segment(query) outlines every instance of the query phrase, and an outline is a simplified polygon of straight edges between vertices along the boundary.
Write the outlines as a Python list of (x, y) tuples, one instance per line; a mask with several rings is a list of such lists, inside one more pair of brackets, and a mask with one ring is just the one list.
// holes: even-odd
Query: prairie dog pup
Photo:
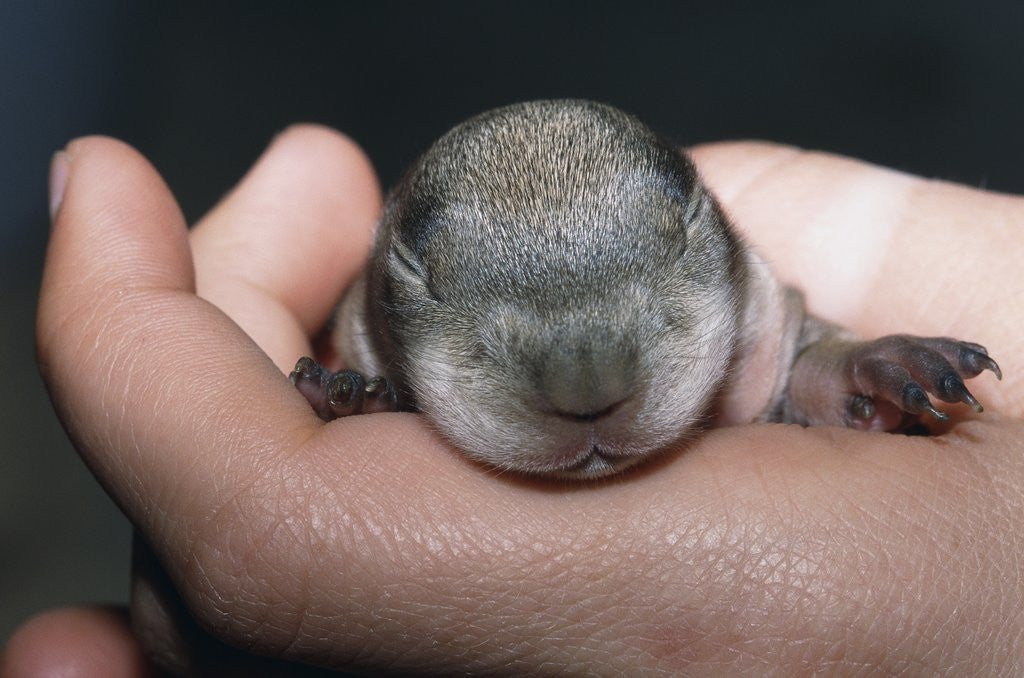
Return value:
[(805, 313), (800, 293), (782, 287), (755, 254), (739, 240), (686, 154), (670, 146), (635, 118), (606, 105), (576, 99), (516, 104), (477, 115), (444, 135), (417, 161), (387, 199), (369, 266), (339, 306), (334, 342), (346, 371), (333, 374), (309, 358), (301, 359), (291, 377), (322, 418), (399, 408), (421, 410), (439, 431), (469, 456), (502, 469), (585, 478), (613, 473), (698, 432), (708, 424), (779, 421), (891, 431), (924, 411), (943, 419), (926, 394), (981, 409), (962, 381), (986, 369), (1001, 374), (982, 346), (949, 339), (894, 336), (866, 342)]

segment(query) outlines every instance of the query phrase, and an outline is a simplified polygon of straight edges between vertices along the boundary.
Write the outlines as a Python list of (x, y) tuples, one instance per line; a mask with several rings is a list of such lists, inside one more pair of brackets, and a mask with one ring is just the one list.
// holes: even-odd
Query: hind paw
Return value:
[(854, 344), (847, 357), (846, 370), (850, 393), (846, 410), (854, 425), (861, 424), (871, 428), (889, 428), (883, 423), (874, 420), (886, 414), (879, 409), (891, 404), (900, 412), (915, 416), (927, 414), (939, 420), (948, 420), (948, 415), (936, 408), (928, 394), (947, 403), (963, 402), (979, 413), (984, 409), (963, 382), (989, 369), (1001, 380), (1001, 370), (983, 346), (947, 338), (927, 338), (904, 335), (893, 335), (870, 341)]
[(988, 369), (1001, 379), (1001, 369), (982, 346), (949, 338), (934, 338), (894, 335), (868, 341), (863, 341), (829, 333), (805, 347), (795, 360), (778, 420), (811, 425), (837, 425), (869, 430), (887, 431), (904, 429), (922, 416), (945, 421), (949, 416), (936, 406), (929, 394), (939, 401), (951, 403), (963, 402), (979, 413), (983, 407), (963, 382)]

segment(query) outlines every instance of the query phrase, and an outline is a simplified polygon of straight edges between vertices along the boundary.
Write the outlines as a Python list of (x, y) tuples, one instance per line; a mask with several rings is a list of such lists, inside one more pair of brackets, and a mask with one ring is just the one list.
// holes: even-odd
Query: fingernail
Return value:
[(61, 150), (54, 154), (51, 161), (48, 185), (49, 189), (49, 211), (52, 224), (63, 200), (69, 173), (69, 157), (66, 151)]

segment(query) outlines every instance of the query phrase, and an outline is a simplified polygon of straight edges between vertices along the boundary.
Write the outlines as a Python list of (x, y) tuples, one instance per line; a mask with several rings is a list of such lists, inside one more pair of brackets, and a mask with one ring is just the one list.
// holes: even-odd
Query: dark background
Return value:
[(2, 262), (0, 349), (4, 379), (0, 394), (0, 643), (21, 619), (48, 606), (86, 601), (126, 599), (130, 527), (92, 480), (64, 437), (36, 373), (32, 342), (34, 308), (47, 230), (45, 182), (50, 155), (77, 134), (104, 133), (125, 139), (145, 153), (162, 172), (193, 222), (233, 184), (274, 134), (293, 121), (319, 121), (343, 130), (364, 146), (387, 185), (431, 140), (461, 119), (493, 106), (533, 98), (574, 96), (606, 101), (631, 111), (680, 144), (728, 138), (763, 138), (847, 154), (904, 170), (1005, 191), (1024, 192), (1024, 6), (1017, 2), (729, 3), (655, 3), (630, 6), (598, 3), (294, 4), (224, 3), (0, 2), (0, 255)]

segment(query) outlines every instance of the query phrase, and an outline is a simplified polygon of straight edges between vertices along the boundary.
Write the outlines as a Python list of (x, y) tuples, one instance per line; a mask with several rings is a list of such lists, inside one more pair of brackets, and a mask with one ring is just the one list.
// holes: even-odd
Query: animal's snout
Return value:
[(539, 386), (542, 398), (550, 411), (562, 417), (582, 422), (594, 421), (612, 414), (629, 398), (634, 388), (636, 365), (635, 351), (622, 344), (607, 344), (585, 341), (568, 344), (560, 342), (550, 350), (543, 363)]

